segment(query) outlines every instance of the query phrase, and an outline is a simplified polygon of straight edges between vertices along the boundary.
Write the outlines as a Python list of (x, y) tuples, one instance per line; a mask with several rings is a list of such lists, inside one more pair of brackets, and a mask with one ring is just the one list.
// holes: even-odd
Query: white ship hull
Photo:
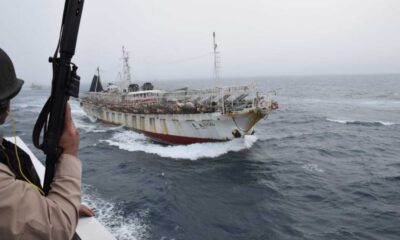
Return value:
[(156, 141), (171, 144), (188, 144), (204, 142), (215, 142), (226, 141), (246, 135), (254, 133), (253, 126), (270, 112), (269, 108), (248, 108), (238, 112), (222, 114), (220, 112), (189, 114), (150, 114), (130, 113), (115, 111), (103, 106), (102, 107), (83, 101), (81, 105), (85, 112), (90, 116), (105, 122), (124, 126), (138, 132), (142, 133)]

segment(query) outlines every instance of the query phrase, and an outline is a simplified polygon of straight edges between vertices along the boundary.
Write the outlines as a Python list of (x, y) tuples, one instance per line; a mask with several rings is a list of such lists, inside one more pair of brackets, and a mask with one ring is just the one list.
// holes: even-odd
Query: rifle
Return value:
[[(40, 113), (34, 128), (32, 137), (35, 147), (41, 149), (46, 156), (46, 168), (43, 189), (46, 196), (51, 189), (50, 185), (54, 178), (55, 165), (64, 150), (58, 145), (64, 128), (65, 110), (66, 104), (70, 97), (79, 97), (79, 90), (80, 78), (77, 74), (77, 66), (71, 62), (72, 58), (75, 53), (76, 44), (84, 0), (66, 0), (65, 2), (59, 41), (53, 57), (49, 57), (49, 62), (52, 64), (53, 74), (51, 94)], [(39, 138), (43, 130), (43, 141), (40, 145)]]

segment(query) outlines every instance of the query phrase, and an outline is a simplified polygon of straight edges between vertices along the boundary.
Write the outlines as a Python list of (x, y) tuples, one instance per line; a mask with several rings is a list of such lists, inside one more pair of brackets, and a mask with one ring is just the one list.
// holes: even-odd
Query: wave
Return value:
[(214, 158), (230, 152), (236, 152), (251, 148), (252, 146), (257, 140), (257, 136), (246, 136), (242, 139), (235, 139), (227, 142), (209, 143), (199, 143), (187, 145), (172, 145), (166, 146), (155, 143), (142, 134), (137, 133), (129, 130), (115, 133), (110, 139), (99, 141), (105, 142), (112, 146), (116, 146), (120, 149), (132, 152), (142, 151), (148, 153), (155, 154), (164, 157), (178, 159), (182, 159), (197, 160), (203, 158)]
[(81, 130), (85, 131), (87, 133), (92, 132), (96, 133), (103, 132), (107, 132), (107, 130), (105, 129), (100, 129), (94, 124), (85, 122), (85, 121), (78, 119), (74, 118), (74, 122), (76, 127)]
[(28, 100), (22, 103), (20, 102), (12, 103), (11, 106), (11, 111), (14, 112), (28, 112), (39, 113), (42, 108), (44, 103), (42, 104), (41, 102), (35, 101), (37, 102)]
[(80, 106), (80, 103), (77, 101), (69, 101), (71, 108), (72, 115), (77, 118), (87, 118), (87, 114), (84, 111)]
[(397, 125), (398, 123), (382, 121), (361, 121), (353, 120), (335, 119), (328, 118), (325, 120), (332, 122), (344, 124), (365, 125), (363, 126), (386, 126)]
[(125, 127), (123, 126), (108, 125), (100, 123), (96, 123), (96, 121), (92, 122), (91, 120), (89, 121), (87, 121), (88, 117), (85, 117), (85, 119), (82, 119), (78, 117), (74, 117), (74, 121), (75, 125), (78, 129), (82, 130), (86, 133), (103, 133), (115, 131), (121, 130)]
[(317, 164), (306, 164), (302, 166), (302, 168), (308, 171), (322, 173), (324, 173), (324, 170), (320, 168), (319, 167)]
[(398, 100), (387, 99), (383, 100), (369, 99), (371, 100), (363, 100), (357, 101), (355, 102), (361, 105), (369, 106), (386, 107), (396, 107), (396, 108), (400, 106), (400, 101)]
[[(90, 120), (90, 118), (76, 114), (74, 110), (72, 110), (72, 114), (74, 123), (77, 128), (87, 133), (92, 132), (107, 132), (107, 129), (105, 128), (99, 128), (98, 125), (95, 124), (95, 120), (94, 122)], [(91, 121), (86, 121), (89, 120)]]
[(107, 125), (99, 123), (97, 119), (87, 115), (79, 105), (79, 102), (75, 101), (71, 101), (70, 104), (71, 106), (71, 110), (74, 122), (77, 128), (87, 133), (93, 132), (94, 133), (103, 133), (111, 131), (121, 130), (124, 126)]
[(91, 186), (87, 185), (82, 185), (82, 202), (89, 207), (95, 211), (96, 215), (96, 219), (107, 228), (114, 237), (119, 240), (134, 240), (149, 239), (149, 233), (150, 227), (146, 224), (148, 217), (148, 211), (139, 211), (136, 215), (126, 216), (117, 203), (112, 202), (102, 199), (98, 195)]
[(33, 106), (26, 104), (23, 103), (19, 104), (15, 104), (15, 107), (19, 109), (24, 109), (32, 107)]

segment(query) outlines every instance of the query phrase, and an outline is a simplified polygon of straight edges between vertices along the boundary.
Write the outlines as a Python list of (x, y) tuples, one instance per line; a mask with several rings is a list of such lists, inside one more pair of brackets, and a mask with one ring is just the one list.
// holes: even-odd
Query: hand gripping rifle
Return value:
[[(79, 89), (80, 77), (76, 74), (77, 66), (71, 62), (71, 60), (75, 52), (77, 38), (84, 1), (85, 0), (66, 0), (65, 3), (59, 41), (54, 56), (49, 58), (49, 62), (52, 63), (53, 74), (51, 94), (44, 106), (35, 124), (32, 137), (34, 145), (45, 153), (46, 157), (46, 168), (43, 189), (46, 196), (51, 189), (50, 185), (53, 180), (56, 163), (61, 155), (63, 150), (59, 145), (60, 138), (63, 132), (65, 116), (65, 108), (70, 96), (75, 97), (79, 97)], [(40, 145), (39, 139), (43, 129), (43, 141)]]

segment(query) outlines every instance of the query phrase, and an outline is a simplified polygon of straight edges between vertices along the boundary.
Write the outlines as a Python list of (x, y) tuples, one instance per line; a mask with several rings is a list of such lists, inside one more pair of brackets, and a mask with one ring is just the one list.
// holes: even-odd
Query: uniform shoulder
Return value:
[(14, 176), (14, 175), (7, 165), (4, 164), (0, 162), (0, 176), (1, 174), (0, 179), (2, 175), (3, 176), (6, 175), (9, 176)]

